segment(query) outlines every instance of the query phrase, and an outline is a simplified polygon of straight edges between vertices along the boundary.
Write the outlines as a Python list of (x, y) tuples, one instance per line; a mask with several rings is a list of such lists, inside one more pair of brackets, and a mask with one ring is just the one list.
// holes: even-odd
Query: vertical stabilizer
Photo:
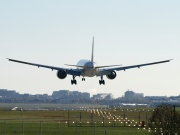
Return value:
[(92, 47), (92, 53), (91, 58), (91, 62), (93, 62), (94, 56), (94, 38), (93, 36)]

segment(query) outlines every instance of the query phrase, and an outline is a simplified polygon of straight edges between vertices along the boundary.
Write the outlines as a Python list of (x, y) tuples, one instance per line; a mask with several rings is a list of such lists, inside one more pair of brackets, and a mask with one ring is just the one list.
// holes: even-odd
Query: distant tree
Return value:
[(162, 133), (164, 134), (162, 135), (175, 135), (175, 133), (180, 134), (180, 114), (176, 111), (175, 111), (173, 107), (168, 105), (161, 105), (154, 109), (154, 110), (151, 117), (149, 119), (149, 125), (151, 133), (151, 134), (158, 135)]

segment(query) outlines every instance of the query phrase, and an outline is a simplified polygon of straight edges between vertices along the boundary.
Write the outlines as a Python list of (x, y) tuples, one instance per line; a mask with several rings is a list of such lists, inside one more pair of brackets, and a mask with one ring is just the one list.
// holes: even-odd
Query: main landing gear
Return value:
[(99, 84), (101, 85), (101, 84), (105, 85), (105, 81), (103, 80), (103, 76), (101, 76), (101, 80), (99, 80)]
[(76, 76), (73, 75), (73, 79), (71, 81), (72, 86), (74, 83), (76, 86), (77, 82), (75, 79)]
[[(72, 76), (73, 78), (71, 81), (72, 86), (74, 83), (76, 86), (77, 82), (75, 78), (77, 76), (74, 75)], [(105, 85), (105, 80), (104, 82), (103, 77), (102, 75), (100, 80), (99, 81), (100, 86), (101, 84)], [(83, 76), (82, 81), (85, 81), (85, 78)]]

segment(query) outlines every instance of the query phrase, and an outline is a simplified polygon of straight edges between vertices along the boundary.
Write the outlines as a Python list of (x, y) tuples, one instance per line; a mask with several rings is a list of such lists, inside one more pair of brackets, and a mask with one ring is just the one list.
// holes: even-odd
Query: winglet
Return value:
[(92, 47), (92, 53), (91, 58), (91, 62), (93, 62), (94, 56), (94, 38), (93, 36)]

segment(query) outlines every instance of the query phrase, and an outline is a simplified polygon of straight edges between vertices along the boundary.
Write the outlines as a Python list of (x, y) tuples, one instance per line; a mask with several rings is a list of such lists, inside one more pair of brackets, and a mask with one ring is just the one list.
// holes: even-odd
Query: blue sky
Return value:
[[(13, 89), (21, 93), (45, 93), (52, 94), (52, 91), (61, 89), (78, 90), (82, 92), (97, 93), (111, 93), (116, 97), (122, 96), (125, 91), (129, 89), (139, 93), (143, 93), (146, 95), (166, 95), (168, 96), (180, 94), (180, 20), (180, 0), (175, 0), (171, 1), (167, 0), (154, 0), (148, 1), (140, 0), (136, 1), (132, 0), (115, 0), (111, 1), (105, 0), (85, 0), (52, 0), (33, 0), (29, 1), (25, 0), (7, 0), (0, 2), (0, 64), (1, 68), (0, 73), (0, 88)], [(71, 86), (70, 81), (72, 77), (70, 76), (63, 80), (59, 80), (56, 76), (56, 72), (46, 69), (9, 62), (6, 58), (11, 58), (26, 61), (55, 66), (65, 67), (64, 64), (76, 64), (78, 60), (83, 58), (87, 59), (91, 59), (91, 46), (93, 35), (95, 38), (95, 50), (94, 59), (98, 65), (106, 65), (119, 64), (128, 65), (145, 63), (169, 59), (174, 59), (170, 63), (162, 64), (135, 69), (117, 72), (117, 77), (113, 80), (108, 80), (105, 76), (106, 86), (99, 86), (97, 77), (91, 78), (86, 78), (85, 82), (81, 82), (81, 78), (77, 77), (78, 85)]]

